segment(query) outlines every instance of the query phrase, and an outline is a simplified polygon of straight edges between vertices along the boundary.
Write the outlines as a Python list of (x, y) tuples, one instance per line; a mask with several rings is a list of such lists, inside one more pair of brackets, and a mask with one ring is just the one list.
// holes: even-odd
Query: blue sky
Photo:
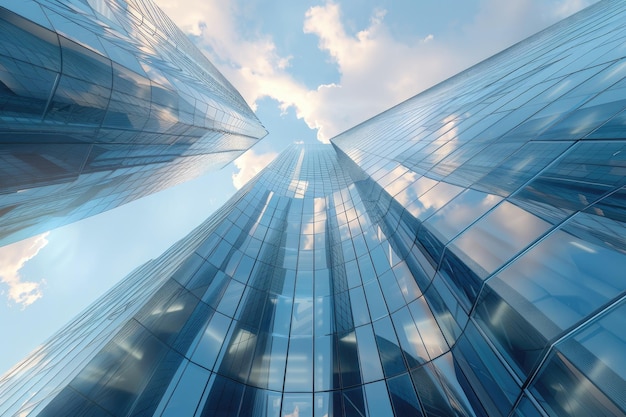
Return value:
[(0, 375), (137, 266), (161, 253), (202, 221), (230, 197), (236, 190), (291, 143), (323, 141), (451, 76), (594, 2), (590, 0), (455, 0), (424, 1), (360, 0), (336, 1), (234, 0), (156, 0), (157, 4), (179, 25), (243, 95), (271, 134), (224, 169), (107, 212), (0, 249), (0, 334), (5, 335), (0, 358)]

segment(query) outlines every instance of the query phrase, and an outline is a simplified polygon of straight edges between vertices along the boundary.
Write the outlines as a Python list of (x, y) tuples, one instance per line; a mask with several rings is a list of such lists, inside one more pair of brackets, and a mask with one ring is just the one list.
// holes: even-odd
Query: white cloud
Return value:
[(270, 152), (261, 154), (257, 154), (254, 150), (251, 149), (247, 151), (234, 161), (235, 166), (240, 170), (232, 175), (233, 184), (238, 190), (242, 187), (252, 178), (271, 162), (272, 162), (277, 155), (275, 152)]
[(276, 99), (283, 112), (291, 106), (295, 109), (297, 117), (303, 119), (311, 129), (318, 129), (317, 138), (325, 143), (333, 136), (491, 55), (519, 40), (594, 2), (593, 0), (552, 0), (548, 6), (544, 0), (482, 0), (478, 14), (468, 17), (467, 23), (450, 32), (434, 33), (408, 41), (394, 38), (386, 21), (386, 11), (374, 9), (368, 26), (353, 35), (348, 34), (342, 20), (340, 4), (332, 2), (310, 8), (304, 17), (303, 31), (319, 38), (319, 48), (327, 52), (340, 73), (340, 80), (333, 84), (323, 84), (312, 90), (296, 80), (289, 71), (290, 56), (280, 56), (270, 35), (245, 27), (246, 36), (237, 21), (245, 11), (237, 9), (236, 2), (163, 0), (156, 0), (184, 30), (199, 37), (200, 43), (212, 60), (254, 108), (255, 102), (264, 97)]
[(30, 305), (43, 296), (41, 285), (46, 282), (42, 279), (40, 282), (24, 281), (20, 274), (20, 270), (27, 262), (38, 254), (41, 249), (45, 247), (48, 243), (47, 237), (49, 232), (26, 239), (4, 247), (0, 248), (0, 282), (8, 286), (7, 296), (10, 301), (16, 304), (20, 304), (24, 308)]
[(560, 19), (564, 18), (592, 4), (597, 2), (599, 0), (563, 0), (558, 3), (555, 11), (555, 15)]

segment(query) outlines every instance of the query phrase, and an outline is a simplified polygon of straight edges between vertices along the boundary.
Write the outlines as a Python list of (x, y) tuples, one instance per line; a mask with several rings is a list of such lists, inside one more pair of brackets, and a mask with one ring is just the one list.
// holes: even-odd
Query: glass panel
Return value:
[(609, 311), (557, 345), (535, 380), (532, 391), (543, 407), (550, 413), (561, 416), (587, 416), (591, 415), (606, 416), (626, 416), (626, 365), (623, 359), (623, 353), (626, 346), (626, 335), (623, 330), (626, 313), (626, 301), (622, 303)]
[(449, 349), (444, 337), (432, 314), (428, 305), (424, 297), (421, 297), (408, 305), (409, 309), (416, 324), (420, 335), (427, 351), (431, 359), (441, 355)]
[(245, 385), (236, 382), (230, 379), (216, 375), (207, 388), (209, 393), (200, 417), (207, 417), (218, 416), (222, 417), (238, 415), (241, 402), (244, 393)]
[(515, 414), (512, 415), (515, 417), (542, 417), (543, 415), (539, 411), (535, 405), (529, 400), (527, 395), (524, 394), (522, 397), (515, 410)]
[[(159, 364), (166, 356), (169, 349), (134, 320), (126, 325), (115, 338), (104, 347), (71, 382), (69, 386), (77, 391), (87, 398), (98, 401), (99, 405), (113, 414), (123, 415), (129, 412), (142, 393), (143, 388), (148, 384)], [(168, 379), (172, 377), (176, 369), (171, 369), (171, 374)], [(178, 356), (178, 363), (182, 362), (182, 357)], [(165, 391), (166, 386), (161, 387)]]
[(333, 361), (333, 338), (330, 336), (323, 336), (314, 338), (315, 343), (314, 350), (315, 354), (314, 367), (314, 375), (315, 391), (321, 391), (333, 389), (332, 382), (332, 371), (334, 366)]
[(352, 310), (353, 320), (355, 326), (359, 326), (370, 322), (370, 316), (369, 318), (368, 308), (363, 290), (363, 287), (357, 287), (349, 290)]
[[(498, 203), (501, 201), (501, 197), (494, 195), (468, 189), (452, 200), (436, 213), (424, 222), (423, 226), (418, 234), (418, 239), (424, 246), (435, 260), (437, 263), (443, 251), (443, 247), (460, 232)], [(426, 232), (433, 238), (428, 239)]]
[(383, 373), (380, 361), (378, 355), (378, 351), (372, 328), (369, 324), (356, 329), (356, 337), (362, 375), (363, 381), (367, 383), (373, 381), (378, 380), (383, 378)]
[(395, 276), (392, 271), (388, 271), (379, 278), (381, 289), (382, 289), (387, 306), (390, 312), (395, 311), (407, 304), (398, 285)]
[(312, 299), (300, 299), (296, 298), (294, 300), (291, 324), (291, 336), (304, 336), (313, 334), (313, 303)]
[(195, 274), (192, 275), (188, 283), (185, 285), (188, 290), (198, 297), (202, 297), (212, 282), (218, 270), (215, 266), (208, 262), (204, 262), (200, 267)]
[(368, 409), (368, 417), (394, 417), (386, 385), (384, 381), (379, 381), (364, 386)]
[(412, 383), (408, 374), (404, 374), (387, 380), (390, 398), (393, 405), (393, 408), (396, 416), (408, 416), (423, 417), (424, 415)]
[(282, 417), (313, 417), (313, 413), (312, 394), (292, 394), (286, 393), (283, 395), (282, 410)]
[(331, 415), (333, 410), (332, 399), (333, 396), (332, 393), (315, 393), (314, 398), (314, 417), (327, 417)]
[[(292, 392), (312, 392), (313, 388), (313, 338), (303, 337), (290, 338), (289, 345), (289, 350), (287, 360), (287, 366), (285, 376), (285, 391)], [(309, 411), (310, 409), (310, 400), (309, 398)]]
[(370, 313), (372, 320), (376, 320), (388, 314), (386, 306), (378, 281), (374, 280), (364, 285), (363, 288), (364, 288)]
[(463, 335), (459, 339), (453, 350), (454, 357), (467, 377), (469, 383), (481, 400), (489, 415), (508, 415), (519, 395), (520, 388), (511, 375), (476, 328), (474, 323), (470, 321)]
[(287, 338), (274, 335), (270, 335), (271, 342), (271, 346), (267, 346), (265, 354), (269, 356), (268, 362), (269, 360), (267, 375), (267, 387), (272, 390), (281, 391), (283, 387), (287, 356), (288, 344), (289, 342)]
[(426, 351), (425, 347), (408, 308), (404, 307), (391, 315), (396, 332), (406, 360), (409, 367), (413, 368), (425, 362), (430, 360)]
[(460, 297), (468, 311), (475, 300), (482, 285), (482, 281), (498, 268), (550, 229), (550, 224), (514, 205), (505, 201), (476, 223), (451, 243), (448, 250), (444, 255), (441, 266), (441, 273)]
[(421, 292), (419, 288), (413, 275), (405, 262), (399, 262), (393, 269), (399, 287), (406, 301), (409, 302), (421, 296)]
[(425, 365), (411, 371), (411, 377), (425, 412), (427, 416), (452, 416), (459, 415), (451, 408), (451, 400), (442, 389), (441, 383), (429, 365)]
[(208, 369), (213, 369), (215, 362), (224, 342), (229, 327), (232, 320), (216, 312), (212, 317), (204, 332), (196, 349), (192, 356), (192, 360)]
[(626, 255), (615, 250), (610, 241), (602, 238), (599, 227), (594, 229), (595, 241), (584, 240), (572, 234), (581, 234), (586, 221), (596, 220), (609, 221), (603, 218), (580, 213), (562, 230), (557, 230), (510, 266), (489, 281), (485, 299), (477, 308), (477, 315), (500, 347), (526, 372), (530, 372), (540, 358), (542, 351), (550, 341), (606, 303), (623, 292), (623, 272), (626, 267)]
[(245, 286), (237, 281), (233, 280), (230, 280), (229, 284), (225, 291), (219, 304), (217, 308), (218, 311), (228, 316), (233, 317), (241, 299)]
[(339, 361), (341, 376), (341, 383), (343, 387), (348, 387), (362, 384), (356, 342), (357, 342), (355, 332), (350, 332), (342, 335), (337, 335), (337, 352), (339, 357)]
[(525, 145), (492, 171), (479, 180), (475, 187), (476, 188), (501, 195), (506, 197), (511, 193), (515, 191), (557, 158), (561, 154), (573, 143), (569, 142), (555, 142), (551, 143), (541, 142), (532, 142)]
[(373, 327), (379, 354), (384, 370), (385, 376), (389, 377), (406, 371), (406, 366), (403, 357), (402, 352), (391, 321), (389, 317), (386, 317), (374, 323), (373, 322)]
[(464, 189), (444, 182), (440, 182), (435, 186), (410, 204), (404, 207), (417, 219), (422, 220), (427, 218), (437, 210), (446, 204), (462, 191)]
[(344, 412), (346, 417), (362, 417), (367, 415), (366, 412), (365, 401), (363, 391), (363, 387), (358, 387), (342, 391), (343, 396)]
[(192, 416), (195, 412), (198, 406), (206, 385), (209, 379), (210, 373), (209, 371), (192, 363), (188, 363), (186, 368), (162, 415), (164, 417), (176, 417), (185, 415)]
[(479, 277), (484, 278), (550, 228), (549, 224), (516, 206), (505, 201), (488, 214), (473, 225), (450, 245), (451, 250), (463, 259), (467, 261), (470, 267)]
[(280, 417), (281, 399), (281, 394), (276, 392), (267, 391), (253, 387), (247, 385), (238, 415), (242, 417)]
[(450, 352), (434, 360), (431, 365), (435, 370), (441, 381), (443, 390), (449, 396), (451, 404), (453, 404), (456, 412), (461, 415), (474, 416), (483, 416), (487, 417), (487, 413), (483, 410), (483, 406), (477, 398), (472, 388), (469, 384), (463, 373), (458, 366), (458, 364)]
[(622, 184), (623, 179), (626, 174), (626, 146), (622, 141), (612, 142), (590, 141), (584, 141), (571, 148), (565, 156), (511, 198), (519, 205), (549, 221), (556, 223), (577, 210), (582, 210), (615, 187)]

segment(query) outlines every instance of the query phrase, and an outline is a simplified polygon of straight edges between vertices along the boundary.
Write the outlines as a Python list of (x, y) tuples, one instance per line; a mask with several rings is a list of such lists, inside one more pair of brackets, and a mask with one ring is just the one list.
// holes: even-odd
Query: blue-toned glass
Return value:
[[(201, 225), (161, 256), (143, 265), (0, 380), (0, 415), (129, 415), (192, 414), (198, 416), (447, 416), (624, 415), (623, 317), (626, 232), (623, 97), (626, 68), (621, 30), (626, 14), (623, 2), (603, 2), (333, 138), (332, 145), (292, 146)], [(77, 219), (112, 195), (123, 202), (135, 197), (124, 183), (183, 181), (196, 166), (187, 157), (208, 166), (227, 163), (255, 142), (261, 130), (233, 89), (148, 0), (123, 3), (106, 0), (84, 2), (37, 0), (35, 8), (3, 2), (4, 7), (29, 14), (40, 26), (11, 17), (0, 50), (0, 126), (15, 143), (0, 152), (0, 180), (19, 191), (30, 179), (54, 181), (55, 205)], [(6, 196), (0, 214), (14, 233), (22, 199), (42, 193), (37, 188)], [(124, 50), (127, 26), (137, 32), (144, 55)], [(60, 181), (77, 177), (94, 195), (75, 194)], [(46, 131), (45, 122), (65, 120), (64, 132)], [(54, 23), (66, 37), (60, 41), (45, 21)], [(10, 77), (21, 69), (25, 80), (20, 86)], [(39, 156), (28, 155), (28, 145), (39, 144)], [(105, 177), (113, 190), (112, 194), (98, 187)], [(24, 49), (11, 48), (23, 33)], [(68, 54), (67, 69), (59, 65), (62, 54)], [(80, 120), (93, 122), (76, 132)], [(97, 144), (89, 134), (98, 129)]]
[(365, 383), (382, 379), (383, 377), (383, 372), (379, 358), (377, 346), (372, 328), (370, 325), (367, 325), (356, 328), (356, 340), (359, 354), (360, 366), (362, 374), (362, 378)]
[(394, 330), (393, 325), (389, 317), (386, 317), (373, 323), (374, 335), (378, 349), (378, 353), (383, 367), (384, 373), (386, 377), (394, 376), (406, 371), (406, 367), (405, 362), (399, 342)]
[(604, 315), (593, 320), (580, 330), (555, 346), (546, 363), (541, 369), (532, 387), (532, 391), (547, 412), (559, 416), (570, 415), (574, 416), (593, 415), (626, 415), (626, 399), (623, 394), (626, 389), (626, 367), (622, 354), (626, 345), (626, 336), (623, 330), (623, 320), (626, 315), (626, 302), (622, 301)]
[[(484, 300), (477, 309), (477, 316), (500, 347), (527, 376), (541, 358), (541, 353), (551, 340), (614, 298), (623, 293), (622, 272), (626, 266), (626, 255), (620, 251), (615, 251), (610, 241), (598, 239), (594, 241), (584, 240), (576, 236), (583, 229), (578, 225), (594, 215), (580, 214), (562, 229), (556, 231), (488, 282)], [(600, 236), (597, 228), (594, 235)]]
[(446, 244), (468, 226), (502, 200), (501, 198), (492, 194), (487, 194), (470, 189), (461, 193), (428, 219), (424, 223), (418, 234), (418, 239), (437, 264), (442, 253), (444, 245)]
[(209, 371), (192, 363), (188, 363), (181, 377), (180, 381), (169, 400), (166, 407), (163, 412), (162, 416), (170, 416), (193, 415), (199, 403), (205, 387), (210, 375)]
[(623, 185), (623, 179), (626, 174), (626, 144), (622, 142), (583, 141), (575, 145), (555, 164), (545, 171), (532, 181), (519, 192), (514, 195), (513, 200), (529, 211), (551, 222), (558, 222), (577, 210), (584, 210), (588, 206), (617, 187)]

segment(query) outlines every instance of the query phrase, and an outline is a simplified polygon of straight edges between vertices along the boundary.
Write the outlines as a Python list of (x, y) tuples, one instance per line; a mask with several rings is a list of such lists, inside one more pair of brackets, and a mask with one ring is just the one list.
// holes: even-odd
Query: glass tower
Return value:
[(281, 155), (204, 223), (158, 258), (142, 266), (0, 379), (0, 414), (26, 416), (86, 415), (91, 416), (367, 416), (371, 417), (414, 416), (626, 416), (626, 280), (626, 121), (626, 3), (604, 1), (334, 138), (331, 145), (295, 146)]
[(240, 155), (265, 135), (266, 131), (240, 95), (174, 24), (149, 0), (72, 0), (60, 2), (49, 0), (0, 0), (0, 244), (6, 244), (104, 211), (194, 177), (210, 169), (220, 168)]

